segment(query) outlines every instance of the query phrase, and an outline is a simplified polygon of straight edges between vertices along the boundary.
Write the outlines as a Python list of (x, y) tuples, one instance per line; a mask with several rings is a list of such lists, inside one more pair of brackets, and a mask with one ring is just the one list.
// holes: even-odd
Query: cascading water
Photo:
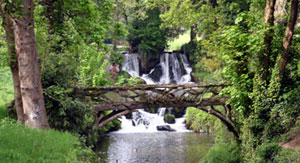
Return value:
[(131, 76), (136, 77), (138, 77), (140, 72), (139, 73), (140, 68), (139, 70), (139, 65), (138, 54), (136, 53), (128, 54), (130, 53), (124, 52), (124, 56), (125, 60), (122, 66), (122, 70), (128, 72)]
[[(142, 79), (148, 84), (169, 84), (171, 83), (176, 84), (180, 84), (191, 83), (191, 75), (192, 69), (189, 64), (187, 57), (183, 54), (178, 54), (167, 52), (160, 56), (160, 63), (151, 70), (149, 74), (144, 74), (140, 75), (139, 66), (138, 54), (135, 53), (131, 54), (127, 52), (123, 52), (125, 60), (122, 66), (122, 70), (128, 72), (131, 76), (138, 77)], [(165, 125), (164, 118), (165, 113), (173, 108), (159, 108), (156, 114), (146, 112), (142, 109), (132, 114), (132, 119), (128, 119), (124, 116), (120, 119), (122, 123), (121, 130), (117, 131), (126, 133), (131, 132), (153, 132), (157, 131), (156, 126), (161, 125)], [(167, 124), (178, 132), (183, 132), (188, 131), (185, 127), (184, 122), (185, 118), (184, 117), (180, 118), (176, 118), (176, 124)]]

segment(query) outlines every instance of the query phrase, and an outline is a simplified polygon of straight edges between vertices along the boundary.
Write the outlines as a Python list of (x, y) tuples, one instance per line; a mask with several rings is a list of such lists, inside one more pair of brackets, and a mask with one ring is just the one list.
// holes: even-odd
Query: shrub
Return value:
[(296, 151), (288, 149), (283, 149), (274, 157), (274, 161), (272, 162), (279, 163), (293, 163), (300, 162), (300, 151), (298, 150)]
[(276, 142), (272, 142), (270, 143), (265, 143), (259, 146), (256, 151), (256, 161), (254, 162), (259, 162), (263, 163), (267, 161), (268, 162), (274, 162), (274, 160), (276, 156), (280, 151), (280, 147), (278, 143)]
[(116, 51), (112, 51), (110, 57), (109, 61), (111, 62), (109, 63), (113, 63), (122, 64), (124, 61), (124, 57), (120, 52)]
[(164, 119), (165, 122), (170, 124), (174, 124), (175, 122), (175, 116), (171, 114), (165, 114)]
[(209, 151), (207, 155), (201, 160), (201, 163), (238, 163), (242, 162), (242, 160), (239, 147), (237, 144), (231, 144), (229, 145), (225, 143), (220, 143), (222, 144), (217, 144), (212, 147)]

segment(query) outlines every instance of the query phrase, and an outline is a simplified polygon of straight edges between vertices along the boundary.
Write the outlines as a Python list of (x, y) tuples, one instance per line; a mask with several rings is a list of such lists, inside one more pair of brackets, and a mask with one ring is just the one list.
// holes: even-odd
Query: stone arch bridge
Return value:
[[(122, 116), (133, 112), (138, 109), (147, 108), (174, 107), (195, 107), (212, 115), (220, 119), (234, 135), (236, 138), (238, 136), (231, 118), (231, 108), (225, 103), (230, 97), (224, 97), (220, 95), (220, 91), (228, 85), (225, 84), (167, 84), (163, 85), (145, 85), (123, 86), (90, 87), (88, 88), (76, 88), (74, 92), (83, 98), (90, 97), (92, 105), (97, 113), (95, 116), (95, 124), (99, 129), (111, 121)], [(112, 112), (105, 116), (102, 111), (112, 110)], [(220, 106), (221, 106), (222, 110), (218, 107), (218, 109), (214, 106)]]

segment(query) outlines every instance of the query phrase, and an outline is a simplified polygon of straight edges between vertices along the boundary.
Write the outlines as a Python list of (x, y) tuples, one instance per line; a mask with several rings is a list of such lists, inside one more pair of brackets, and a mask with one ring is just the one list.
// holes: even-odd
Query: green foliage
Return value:
[(158, 54), (160, 54), (164, 49), (167, 45), (166, 31), (162, 29), (159, 27), (162, 22), (159, 16), (160, 12), (158, 8), (153, 8), (155, 9), (147, 9), (146, 14), (146, 18), (136, 17), (138, 18), (134, 19), (129, 30), (128, 40), (131, 45), (132, 49), (134, 52), (138, 52), (145, 55)]
[(0, 106), (3, 105), (7, 104), (14, 98), (14, 94), (12, 78), (11, 72), (9, 68), (7, 67), (2, 67), (4, 68), (0, 68), (0, 74), (1, 78), (0, 85)]
[(269, 163), (273, 163), (276, 156), (279, 152), (280, 151), (280, 147), (278, 143), (265, 143), (261, 145), (257, 148), (256, 153), (256, 157), (257, 155), (255, 162), (260, 163), (265, 163), (267, 161)]
[[(87, 104), (92, 99), (83, 99), (72, 94), (72, 88), (76, 87), (93, 86), (101, 86), (113, 83), (106, 78), (109, 76), (105, 69), (109, 60), (105, 58), (105, 54), (109, 52), (108, 47), (103, 44), (103, 39), (108, 36), (107, 31), (110, 27), (111, 15), (113, 4), (109, 1), (97, 1), (97, 3), (91, 0), (75, 1), (65, 0), (63, 1), (52, 1), (48, 4), (40, 3), (36, 4), (35, 14), (36, 34), (37, 46), (40, 58), (42, 77), (42, 85), (44, 89), (45, 101), (49, 122), (51, 127), (62, 131), (68, 131), (79, 135), (86, 138), (87, 144), (91, 145), (97, 141), (98, 135), (101, 131), (97, 132), (93, 122), (94, 120), (94, 109)], [(107, 131), (110, 127), (103, 129)]]
[(275, 163), (293, 163), (300, 162), (300, 156), (299, 158), (300, 152), (299, 150), (294, 151), (296, 150), (285, 149), (281, 149), (283, 150), (280, 150), (274, 158), (273, 161)]
[[(182, 45), (180, 49), (180, 51), (184, 52), (184, 54), (187, 54), (191, 56), (195, 53), (196, 47), (196, 46), (193, 42), (189, 42), (187, 43)], [(192, 61), (193, 65), (194, 64), (196, 63), (193, 63), (194, 60), (193, 59), (195, 58), (191, 57), (190, 57)]]
[(150, 0), (148, 4), (147, 4), (149, 8), (152, 8), (156, 7), (161, 8), (163, 12), (161, 15), (161, 17), (163, 21), (162, 27), (166, 28), (175, 29), (179, 27), (181, 27), (190, 28), (194, 23), (198, 24), (201, 19), (202, 13), (203, 12), (199, 12), (199, 9), (201, 5), (201, 1), (183, 0), (184, 1), (174, 0)]
[(242, 157), (240, 152), (240, 148), (237, 144), (231, 143), (233, 144), (220, 143), (222, 144), (217, 144), (212, 147), (209, 151), (207, 155), (201, 160), (201, 163), (238, 163), (242, 162)]
[(240, 111), (246, 115), (249, 110), (249, 106), (251, 106), (251, 103), (249, 99), (249, 93), (252, 89), (252, 82), (253, 74), (249, 70), (248, 64), (250, 56), (248, 49), (248, 45), (250, 35), (245, 32), (243, 28), (236, 26), (231, 26), (215, 32), (213, 36), (210, 40), (204, 41), (202, 42), (204, 46), (210, 49), (209, 51), (206, 50), (209, 55), (217, 57), (216, 52), (221, 56), (226, 65), (223, 70), (224, 78), (232, 83), (232, 86), (226, 88), (225, 92), (229, 94), (231, 98), (229, 102), (231, 104), (236, 108), (236, 111)]
[[(282, 46), (283, 26), (272, 27), (272, 32), (273, 40), (271, 46), (272, 50), (268, 56), (270, 60), (270, 74), (264, 79), (262, 79), (262, 73), (265, 71), (264, 68), (266, 53), (266, 46), (264, 38), (270, 34), (270, 28), (266, 28), (260, 17), (264, 14), (256, 9), (254, 1), (251, 5), (250, 11), (238, 13), (235, 20), (235, 25), (229, 22), (229, 25), (221, 27), (210, 35), (209, 39), (201, 41), (202, 47), (206, 47), (201, 49), (208, 56), (222, 59), (224, 63), (223, 74), (225, 79), (231, 83), (232, 85), (224, 90), (223, 93), (231, 96), (229, 103), (234, 109), (235, 125), (242, 128), (241, 134), (242, 134), (244, 156), (246, 156), (246, 161), (252, 161), (258, 154), (256, 149), (261, 147), (262, 152), (269, 149), (262, 144), (272, 141), (277, 140), (280, 135), (287, 132), (292, 127), (295, 122), (295, 118), (299, 115), (299, 106), (294, 105), (300, 101), (297, 97), (299, 90), (298, 86), (297, 63), (298, 57), (297, 52), (292, 51), (295, 47), (291, 48), (289, 60), (283, 79), (279, 75), (279, 70), (278, 63), (280, 58), (278, 54), (282, 53)], [(260, 156), (262, 162), (272, 158), (261, 154)], [(270, 151), (274, 148), (270, 146)]]
[(124, 62), (124, 57), (121, 53), (117, 51), (113, 51), (110, 56), (110, 63), (114, 63), (121, 64)]
[(175, 123), (175, 116), (171, 114), (165, 114), (164, 116), (164, 120), (166, 123), (173, 124)]
[(216, 122), (217, 124), (217, 118), (205, 112), (193, 107), (188, 107), (186, 111), (186, 124), (188, 127), (189, 128), (195, 131), (200, 131), (209, 132), (214, 130), (215, 124)]
[(35, 130), (20, 124), (14, 120), (6, 119), (2, 119), (0, 122), (0, 160), (3, 162), (44, 162), (90, 162), (94, 161), (95, 157), (91, 149), (88, 149), (82, 146), (78, 138), (66, 132), (64, 133), (53, 130), (46, 131), (44, 130)]
[(68, 131), (74, 133), (78, 133), (82, 135), (87, 132), (92, 132), (88, 130), (93, 126), (93, 115), (94, 111), (92, 107), (91, 107), (83, 101), (69, 94), (63, 89), (59, 87), (51, 86), (44, 90), (45, 94), (47, 113), (49, 120), (50, 127), (53, 128), (64, 131)]
[[(8, 60), (9, 58), (8, 52), (8, 48), (6, 44), (6, 37), (5, 33), (4, 28), (0, 28), (0, 68), (7, 67), (9, 62)], [(0, 24), (2, 24), (2, 19), (0, 19)]]
[(124, 85), (132, 85), (143, 84), (141, 83), (145, 82), (140, 79), (136, 77), (131, 77), (128, 73), (124, 71), (120, 71), (119, 75), (118, 75), (116, 80), (115, 85), (119, 86)]
[(0, 83), (0, 119), (4, 118), (4, 117), (8, 116), (8, 112), (5, 107), (9, 104), (14, 97), (14, 93), (13, 86), (12, 78), (10, 70), (8, 67), (0, 67), (0, 74), (1, 78)]

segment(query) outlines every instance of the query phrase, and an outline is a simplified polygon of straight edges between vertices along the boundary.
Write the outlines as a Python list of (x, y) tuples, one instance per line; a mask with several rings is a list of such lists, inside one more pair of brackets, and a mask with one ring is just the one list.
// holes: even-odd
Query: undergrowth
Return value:
[(0, 83), (0, 119), (2, 119), (7, 116), (8, 116), (8, 114), (5, 108), (8, 103), (15, 97), (13, 97), (14, 95), (13, 86), (11, 73), (9, 68), (7, 67), (1, 67), (0, 70), (0, 74), (1, 78)]

